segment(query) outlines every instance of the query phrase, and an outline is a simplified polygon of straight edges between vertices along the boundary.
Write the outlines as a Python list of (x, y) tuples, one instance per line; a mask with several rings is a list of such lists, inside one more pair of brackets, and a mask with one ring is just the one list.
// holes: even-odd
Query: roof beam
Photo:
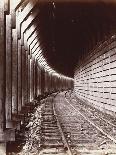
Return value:
[(36, 0), (32, 1), (29, 1), (29, 2), (23, 10), (23, 11), (19, 13), (19, 15), (17, 19), (18, 20), (17, 24), (18, 34), (18, 38), (22, 37), (21, 36), (21, 32), (20, 34), (21, 30), (21, 25), (26, 18), (28, 17), (32, 10), (35, 6), (37, 2)]

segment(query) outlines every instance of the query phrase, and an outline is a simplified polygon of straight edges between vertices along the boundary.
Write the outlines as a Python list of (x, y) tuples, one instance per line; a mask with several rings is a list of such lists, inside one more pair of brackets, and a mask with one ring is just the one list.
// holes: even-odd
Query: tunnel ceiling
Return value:
[(78, 62), (78, 61), (82, 56), (82, 55), (86, 53), (90, 50), (99, 42), (105, 40), (109, 36), (114, 34), (116, 30), (116, 3), (94, 2), (95, 3), (89, 2), (68, 2), (48, 1), (50, 2), (45, 1), (41, 1), (38, 6), (38, 8), (40, 11), (38, 17), (37, 23), (39, 26), (39, 30), (40, 40), (42, 47), (44, 56), (46, 57), (49, 64), (56, 70), (61, 73), (69, 76), (73, 76), (74, 67)]

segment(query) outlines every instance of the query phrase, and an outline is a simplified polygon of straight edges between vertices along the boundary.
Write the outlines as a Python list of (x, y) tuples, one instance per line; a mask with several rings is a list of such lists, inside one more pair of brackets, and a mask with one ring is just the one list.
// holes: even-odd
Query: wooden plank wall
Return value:
[[(0, 155), (6, 155), (6, 143), (9, 141), (15, 141), (15, 131), (20, 129), (21, 124), (24, 123), (24, 118), (26, 117), (33, 102), (37, 97), (44, 96), (45, 94), (49, 94), (55, 91), (58, 91), (65, 88), (72, 88), (72, 81), (64, 77), (59, 77), (53, 74), (52, 74), (40, 65), (40, 61), (37, 58), (37, 54), (39, 54), (40, 46), (41, 43), (37, 39), (39, 35), (38, 31), (38, 23), (36, 23), (38, 16), (38, 10), (36, 6), (37, 1), (15, 0), (0, 0)], [(61, 82), (64, 80), (64, 84)], [(62, 86), (58, 84), (62, 83)], [(37, 53), (34, 55), (32, 54)]]
[(113, 114), (116, 112), (116, 40), (114, 39), (109, 39), (109, 40), (104, 43), (103, 43), (87, 56), (89, 57), (85, 58), (81, 61), (81, 65), (75, 69), (74, 82), (74, 86), (75, 94), (79, 97), (92, 104), (96, 107), (105, 112), (107, 112)]

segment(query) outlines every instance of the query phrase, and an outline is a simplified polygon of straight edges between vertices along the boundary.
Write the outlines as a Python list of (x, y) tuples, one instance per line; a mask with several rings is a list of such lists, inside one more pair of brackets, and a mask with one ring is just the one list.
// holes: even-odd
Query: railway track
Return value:
[[(77, 111), (89, 122), (104, 134), (111, 140), (116, 144), (116, 120), (115, 118), (113, 118), (111, 119), (111, 117), (110, 114), (108, 118), (107, 114), (105, 114), (101, 112), (95, 108), (91, 106), (84, 103), (84, 105), (78, 98), (74, 98), (77, 100), (71, 100), (71, 96), (68, 101), (67, 97), (66, 99), (65, 97), (66, 101), (70, 104), (71, 107), (72, 105), (73, 109)], [(115, 119), (115, 120), (114, 124), (112, 120), (113, 119), (113, 120)], [(109, 118), (110, 118), (110, 120), (108, 120)], [(79, 104), (76, 103), (78, 102)]]
[(63, 131), (58, 117), (54, 106), (53, 99), (55, 97), (48, 97), (44, 104), (44, 106), (42, 114), (41, 132), (42, 137), (41, 138), (41, 142), (42, 150), (44, 150), (39, 153), (42, 155), (42, 154), (46, 154), (53, 155), (51, 154), (66, 155), (73, 155), (73, 153), (69, 145), (65, 135)]
[[(112, 123), (108, 120), (108, 122), (105, 118), (101, 119), (100, 117), (97, 117), (98, 111), (96, 111), (96, 109), (85, 106), (84, 106), (82, 102), (80, 101), (82, 103), (78, 103), (77, 100), (73, 103), (73, 102), (70, 95), (69, 95), (67, 100), (67, 96), (64, 92), (64, 94), (59, 94), (55, 100), (55, 103), (58, 116), (59, 115), (61, 123), (61, 125), (63, 128), (64, 132), (70, 133), (70, 138), (71, 142), (70, 147), (76, 148), (81, 154), (83, 154), (82, 151), (84, 148), (88, 150), (92, 150), (87, 152), (88, 154), (93, 151), (97, 151), (96, 152), (95, 154), (99, 154), (104, 151), (109, 152), (108, 155), (110, 154), (114, 154), (116, 155), (116, 140), (114, 134), (115, 136), (115, 126), (114, 124), (111, 126)], [(90, 110), (92, 109), (93, 111)], [(109, 125), (108, 123), (109, 121)]]
[(48, 97), (45, 101), (43, 110), (42, 114), (41, 133), (41, 144), (42, 150), (39, 155), (46, 155), (44, 154), (50, 155), (54, 154), (63, 155), (81, 155), (92, 154), (92, 152), (94, 152), (93, 154), (97, 155), (101, 155), (101, 153), (105, 153), (102, 155), (116, 155), (116, 142), (115, 135), (113, 131), (115, 130), (115, 125), (112, 121), (106, 120), (103, 116), (102, 118), (98, 117), (98, 113), (100, 112), (91, 107), (87, 107), (87, 105), (82, 105), (84, 104), (80, 101), (79, 101), (73, 97), (73, 100), (72, 97), (68, 94), (70, 93), (64, 94), (66, 93), (59, 93), (56, 97), (52, 96)]

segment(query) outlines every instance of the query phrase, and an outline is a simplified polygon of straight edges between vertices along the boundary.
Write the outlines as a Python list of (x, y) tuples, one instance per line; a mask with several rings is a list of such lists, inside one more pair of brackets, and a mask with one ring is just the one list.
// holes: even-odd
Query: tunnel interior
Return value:
[[(56, 148), (53, 154), (57, 154), (62, 151), (71, 155), (71, 151), (80, 151), (85, 154), (86, 151), (98, 151), (100, 154), (93, 153), (97, 155), (106, 154), (116, 154), (116, 33), (115, 22), (116, 12), (116, 4), (115, 0), (0, 0), (0, 155), (10, 155), (14, 152), (27, 151), (27, 154), (34, 153), (38, 154), (45, 148)], [(61, 150), (59, 150), (55, 147), (61, 147)], [(34, 145), (34, 151), (32, 148)]]
[(116, 3), (112, 3), (105, 1), (71, 1), (62, 2), (60, 1), (40, 1), (39, 5), (36, 7), (41, 11), (39, 11), (37, 23), (39, 26), (38, 33), (39, 31), (41, 45), (43, 50), (43, 54), (47, 60), (47, 61), (54, 69), (63, 74), (72, 77), (74, 76), (74, 73), (75, 65), (77, 65), (79, 60), (80, 59), (84, 56), (90, 51), (95, 48), (95, 46), (106, 40), (107, 40), (107, 38), (115, 34), (116, 30), (115, 28), (116, 26), (116, 22), (115, 18), (116, 14)]

